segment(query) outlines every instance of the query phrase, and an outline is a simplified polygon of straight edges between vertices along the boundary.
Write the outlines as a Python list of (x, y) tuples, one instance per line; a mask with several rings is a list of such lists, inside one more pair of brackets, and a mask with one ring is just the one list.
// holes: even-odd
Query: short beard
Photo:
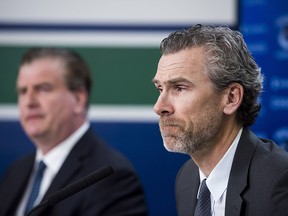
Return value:
[[(217, 136), (218, 131), (220, 130), (221, 124), (220, 116), (215, 115), (206, 116), (193, 127), (192, 121), (187, 129), (184, 128), (185, 122), (176, 119), (164, 120), (160, 120), (159, 124), (164, 146), (169, 152), (176, 152), (191, 155), (189, 156), (202, 154), (209, 151), (214, 148), (214, 143)], [(172, 125), (177, 129), (177, 133), (172, 134), (164, 131), (163, 127)]]

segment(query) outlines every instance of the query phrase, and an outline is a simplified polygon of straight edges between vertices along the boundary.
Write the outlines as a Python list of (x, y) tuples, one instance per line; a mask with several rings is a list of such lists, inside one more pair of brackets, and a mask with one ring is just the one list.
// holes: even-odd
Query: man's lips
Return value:
[(171, 134), (169, 133), (174, 133), (178, 131), (179, 131), (179, 126), (175, 124), (161, 124), (160, 127), (161, 132), (167, 135)]
[(176, 127), (180, 125), (176, 122), (174, 121), (169, 121), (165, 120), (167, 121), (160, 121), (159, 123), (161, 127)]
[(28, 121), (42, 118), (44, 116), (40, 114), (29, 114), (31, 115), (27, 115), (25, 119)]
[(174, 135), (179, 133), (182, 129), (181, 129), (182, 127), (180, 123), (180, 122), (175, 119), (160, 119), (159, 124), (159, 125), (162, 135), (167, 136), (174, 136)]
[(174, 123), (173, 124), (169, 123), (168, 123), (160, 123), (160, 126), (163, 127), (176, 127), (180, 125)]

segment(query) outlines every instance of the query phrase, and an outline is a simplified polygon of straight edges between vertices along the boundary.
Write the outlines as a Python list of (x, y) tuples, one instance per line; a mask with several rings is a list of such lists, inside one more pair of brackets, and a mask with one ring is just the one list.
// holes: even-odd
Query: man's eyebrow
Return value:
[(180, 82), (185, 83), (190, 83), (192, 82), (184, 78), (180, 77), (178, 78), (172, 79), (167, 81), (167, 83), (173, 84), (178, 83), (182, 83)]
[[(164, 83), (171, 84), (181, 83), (181, 82), (183, 83), (192, 84), (192, 82), (184, 78), (180, 77), (178, 78), (172, 79), (164, 82)], [(160, 81), (154, 78), (153, 77), (152, 81), (155, 85), (156, 84), (160, 83)]]

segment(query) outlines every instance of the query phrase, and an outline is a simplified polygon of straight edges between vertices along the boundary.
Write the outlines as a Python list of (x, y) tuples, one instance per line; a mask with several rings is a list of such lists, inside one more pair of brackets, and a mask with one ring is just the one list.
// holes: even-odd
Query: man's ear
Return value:
[(83, 88), (79, 89), (78, 88), (75, 92), (74, 90), (75, 104), (75, 112), (78, 113), (85, 113), (86, 111), (86, 104), (88, 99), (88, 95), (85, 89)]
[(224, 107), (223, 112), (228, 115), (235, 113), (240, 106), (242, 102), (243, 98), (244, 92), (243, 86), (238, 83), (231, 83), (225, 91), (224, 98)]

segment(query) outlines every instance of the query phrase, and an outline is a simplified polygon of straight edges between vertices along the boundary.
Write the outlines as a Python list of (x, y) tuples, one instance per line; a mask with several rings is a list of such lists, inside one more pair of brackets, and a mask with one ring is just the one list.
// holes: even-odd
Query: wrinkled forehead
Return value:
[(162, 56), (159, 61), (157, 71), (155, 77), (153, 78), (153, 82), (166, 82), (172, 79), (176, 79), (180, 77), (188, 79), (191, 77), (196, 77), (200, 78), (201, 76), (206, 77), (204, 70), (203, 51), (199, 48), (195, 48), (191, 49), (183, 50), (179, 52)]

